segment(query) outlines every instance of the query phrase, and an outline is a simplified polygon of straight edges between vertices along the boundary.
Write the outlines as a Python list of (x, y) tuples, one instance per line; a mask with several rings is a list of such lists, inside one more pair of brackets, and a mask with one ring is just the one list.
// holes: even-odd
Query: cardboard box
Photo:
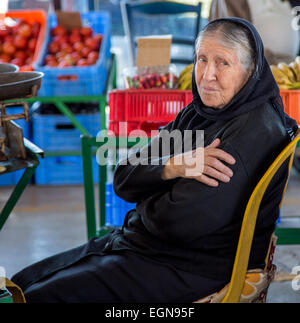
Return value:
[(137, 45), (137, 53), (136, 66), (139, 67), (149, 66), (170, 65), (170, 55), (172, 39), (172, 35), (166, 35), (164, 36), (154, 36), (142, 37), (138, 38)]
[(82, 27), (82, 24), (80, 12), (72, 12), (56, 11), (57, 24), (63, 26), (68, 30), (72, 30), (74, 28), (78, 28)]

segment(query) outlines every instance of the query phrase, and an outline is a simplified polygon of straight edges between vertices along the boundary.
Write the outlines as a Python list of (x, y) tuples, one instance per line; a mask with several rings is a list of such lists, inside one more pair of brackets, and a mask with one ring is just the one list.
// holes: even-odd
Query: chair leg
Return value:
[(257, 303), (266, 303), (267, 294), (268, 290), (268, 287), (262, 291), (259, 296), (258, 299)]

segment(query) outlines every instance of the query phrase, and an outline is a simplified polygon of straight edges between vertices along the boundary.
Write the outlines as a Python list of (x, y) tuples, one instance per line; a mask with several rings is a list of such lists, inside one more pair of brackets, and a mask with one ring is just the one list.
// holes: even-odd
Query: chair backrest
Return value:
[[(298, 129), (294, 139), (290, 142), (274, 161), (256, 186), (247, 204), (241, 228), (239, 240), (229, 287), (227, 292), (222, 302), (225, 303), (238, 303), (242, 292), (245, 280), (254, 232), (259, 209), (262, 199), (267, 188), (272, 179), (282, 164), (289, 158), (289, 176), (291, 170), (296, 146), (300, 138), (300, 130)], [(284, 196), (288, 181), (287, 179), (282, 197)]]
[[(195, 40), (200, 30), (201, 14), (202, 3), (195, 3), (191, 2), (190, 4), (171, 0), (166, 1), (146, 0), (123, 0), (121, 3), (121, 8), (124, 31), (129, 43), (129, 47), (132, 65), (134, 65), (136, 57), (136, 46), (134, 24), (134, 14), (141, 14), (145, 17), (149, 17), (154, 18), (162, 15), (166, 17), (172, 15), (188, 14), (192, 13), (196, 14), (196, 18), (192, 34), (172, 38), (172, 44), (188, 45), (192, 47), (192, 53), (194, 46)], [(193, 62), (193, 57), (185, 57), (181, 58), (171, 58), (171, 63), (188, 65)]]

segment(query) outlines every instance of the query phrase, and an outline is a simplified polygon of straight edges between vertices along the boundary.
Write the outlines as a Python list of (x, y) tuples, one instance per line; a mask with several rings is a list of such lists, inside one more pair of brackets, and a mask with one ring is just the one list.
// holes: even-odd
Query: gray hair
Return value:
[(201, 31), (196, 40), (195, 45), (196, 54), (199, 47), (202, 39), (205, 37), (213, 37), (218, 39), (224, 46), (237, 50), (237, 54), (239, 58), (241, 63), (244, 67), (247, 74), (250, 75), (252, 74), (255, 68), (256, 62), (255, 55), (255, 47), (253, 38), (248, 29), (239, 24), (235, 23), (231, 21), (226, 21), (222, 20), (220, 21), (216, 21), (209, 24)]

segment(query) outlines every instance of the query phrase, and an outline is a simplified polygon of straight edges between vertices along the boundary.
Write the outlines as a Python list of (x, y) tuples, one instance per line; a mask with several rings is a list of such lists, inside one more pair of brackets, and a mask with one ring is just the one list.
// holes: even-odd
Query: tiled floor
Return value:
[[(46, 187), (28, 186), (0, 234), (0, 266), (4, 267), (8, 277), (28, 265), (58, 252), (80, 245), (86, 241), (86, 231), (83, 187), (79, 186), (66, 187)], [(274, 263), (278, 266), (278, 279), (282, 279), (291, 273), (293, 267), (300, 266), (300, 246), (284, 246), (277, 246)], [(300, 175), (293, 171), (282, 210), (282, 221), (284, 222), (287, 216), (295, 217), (300, 216)], [(300, 302), (300, 289), (297, 291), (292, 288), (292, 280), (282, 282), (276, 281), (271, 284), (268, 297), (269, 302)], [(11, 188), (0, 188), (0, 208), (4, 203), (10, 194)], [(293, 285), (300, 286), (300, 280)]]

